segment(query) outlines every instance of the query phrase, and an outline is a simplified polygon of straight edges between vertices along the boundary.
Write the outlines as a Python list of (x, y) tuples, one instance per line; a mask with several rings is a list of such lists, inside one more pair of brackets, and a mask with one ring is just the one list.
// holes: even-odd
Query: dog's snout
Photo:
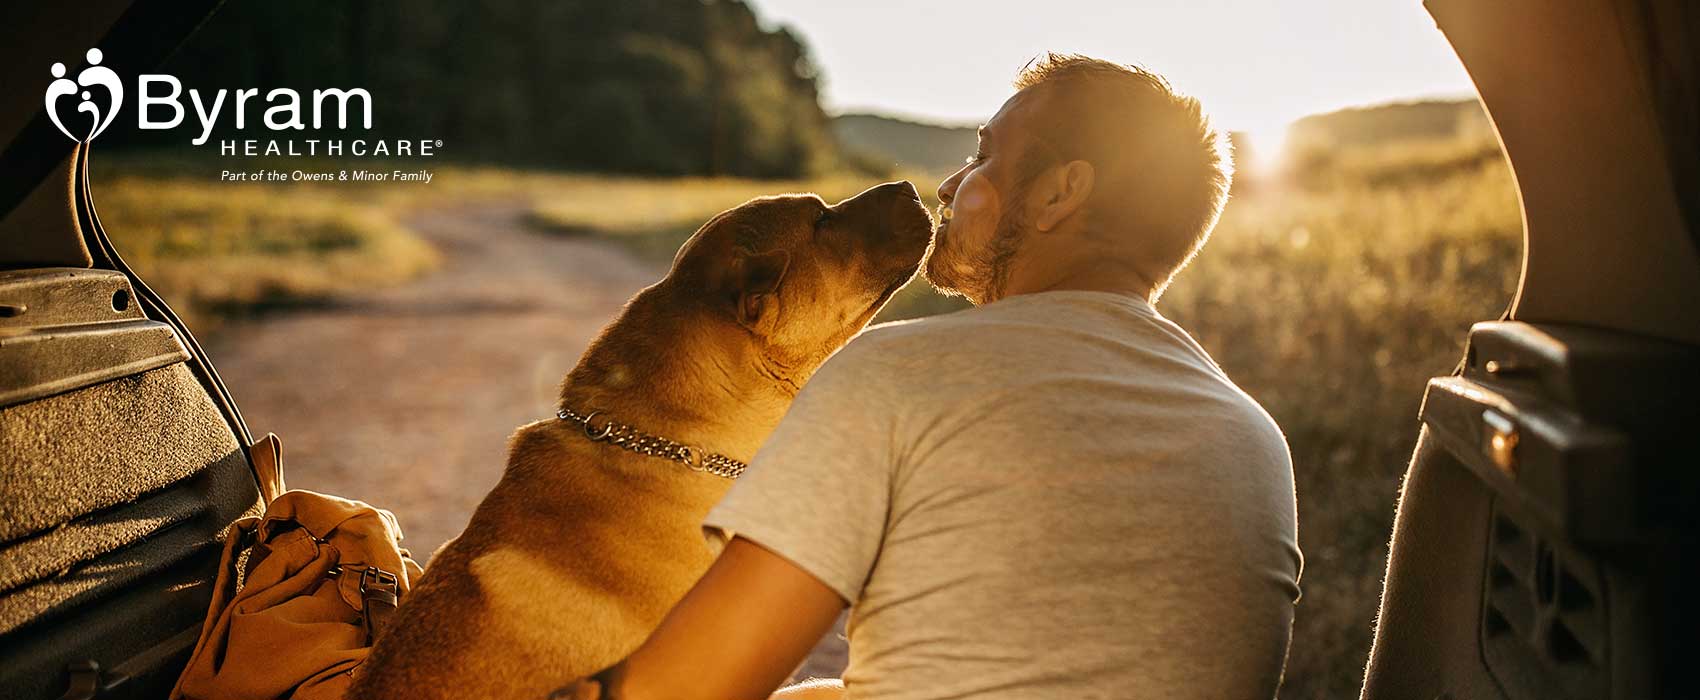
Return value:
[(904, 197), (920, 201), (920, 196), (915, 186), (907, 180), (884, 183), (875, 188), (888, 192), (890, 196), (897, 196)]
[(893, 181), (870, 187), (851, 199), (855, 200), (876, 201), (903, 201), (907, 200), (920, 201), (919, 194), (914, 185), (908, 181)]
[(901, 243), (929, 237), (931, 232), (931, 218), (915, 186), (910, 181), (893, 181), (870, 187), (840, 204), (841, 210), (867, 223), (865, 231), (871, 238), (895, 241)]

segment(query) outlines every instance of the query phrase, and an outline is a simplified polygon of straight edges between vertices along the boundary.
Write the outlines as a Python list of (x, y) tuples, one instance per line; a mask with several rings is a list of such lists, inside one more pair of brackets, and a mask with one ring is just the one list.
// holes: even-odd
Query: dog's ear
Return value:
[(763, 318), (777, 309), (778, 299), (777, 291), (789, 265), (790, 257), (788, 252), (782, 249), (763, 253), (742, 253), (733, 260), (730, 277), (735, 304), (735, 315), (740, 324), (752, 329), (756, 328)]

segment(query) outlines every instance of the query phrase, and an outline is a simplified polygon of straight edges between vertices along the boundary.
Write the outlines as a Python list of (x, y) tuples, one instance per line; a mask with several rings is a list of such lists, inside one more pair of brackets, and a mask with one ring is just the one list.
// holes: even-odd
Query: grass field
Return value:
[[(1210, 243), (1157, 306), (1191, 331), (1237, 381), (1269, 410), (1288, 435), (1295, 461), (1305, 572), (1283, 698), (1355, 697), (1370, 642), (1398, 483), (1417, 431), (1416, 410), (1426, 378), (1451, 371), (1470, 322), (1498, 316), (1514, 290), (1520, 245), (1517, 203), (1510, 175), (1491, 142), (1439, 142), (1311, 153), (1296, 159), (1285, 175), (1256, 183), (1232, 200)], [(406, 213), (458, 199), (507, 198), (530, 202), (530, 219), (538, 228), (564, 235), (603, 235), (656, 262), (670, 259), (678, 243), (711, 214), (755, 195), (809, 189), (837, 199), (873, 183), (861, 177), (795, 183), (727, 180), (664, 180), (518, 172), (496, 169), (441, 169), (438, 182), (424, 188), (224, 184), (202, 173), (189, 178), (121, 162), (96, 180), (102, 216), (133, 264), (174, 302), (207, 321), (260, 308), (321, 301), (350, 290), (397, 282), (429, 270), (440, 256), (401, 227)], [(940, 312), (961, 307), (914, 283), (881, 316), (886, 319)], [(937, 186), (937, 177), (912, 177), (924, 193)]]
[(399, 224), (400, 201), (376, 189), (295, 184), (224, 183), (185, 164), (139, 158), (118, 160), (91, 168), (100, 219), (126, 261), (196, 329), (214, 329), (224, 320), (266, 310), (325, 303), (351, 291), (401, 282), (433, 269), (440, 261), (439, 253)]
[(1285, 430), (1292, 450), (1297, 478), (1300, 540), (1306, 564), (1283, 698), (1356, 698), (1372, 634), (1398, 485), (1418, 432), (1417, 410), (1427, 377), (1449, 373), (1461, 356), (1469, 324), (1499, 316), (1515, 290), (1521, 246), (1518, 204), (1510, 172), (1491, 143), (1440, 143), (1372, 149), (1308, 160), (1307, 169), (1233, 200), (1206, 248), (1157, 305), (1160, 311), (1190, 330), (1239, 384), (1262, 403)]

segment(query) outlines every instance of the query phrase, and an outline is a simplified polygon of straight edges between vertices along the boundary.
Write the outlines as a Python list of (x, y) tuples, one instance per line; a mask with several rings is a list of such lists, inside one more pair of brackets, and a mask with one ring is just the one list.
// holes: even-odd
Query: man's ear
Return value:
[(1042, 201), (1038, 202), (1034, 221), (1036, 228), (1042, 232), (1048, 232), (1070, 216), (1082, 209), (1089, 198), (1095, 185), (1095, 169), (1087, 161), (1075, 160), (1060, 166), (1043, 176)]
[(764, 316), (777, 309), (778, 299), (777, 291), (789, 265), (790, 257), (786, 250), (775, 250), (765, 253), (742, 254), (732, 262), (731, 276), (734, 286), (736, 307), (735, 314), (740, 324), (753, 329)]

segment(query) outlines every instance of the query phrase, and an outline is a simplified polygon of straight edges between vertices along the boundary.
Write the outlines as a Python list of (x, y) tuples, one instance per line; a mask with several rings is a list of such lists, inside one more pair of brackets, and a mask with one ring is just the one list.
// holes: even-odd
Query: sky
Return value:
[(1254, 149), (1276, 147), (1287, 124), (1299, 117), (1349, 106), (1434, 97), (1473, 96), (1471, 81), (1419, 0), (1031, 0), (1019, 3), (966, 0), (859, 0), (748, 0), (766, 24), (792, 26), (804, 37), (823, 73), (823, 102), (830, 113), (869, 111), (942, 123), (977, 124), (986, 120), (1011, 93), (1010, 80), (1029, 59), (1048, 50), (1082, 53), (1123, 63), (1137, 63), (1168, 77), (1176, 89), (1199, 98), (1221, 127), (1250, 132)]

